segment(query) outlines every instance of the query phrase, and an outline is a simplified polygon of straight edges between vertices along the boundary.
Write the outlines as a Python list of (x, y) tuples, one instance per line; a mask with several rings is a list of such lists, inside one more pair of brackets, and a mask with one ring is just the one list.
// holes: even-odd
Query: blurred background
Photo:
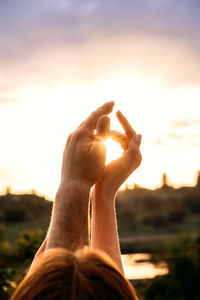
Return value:
[[(77, 1), (63, 0), (24, 0), (18, 1), (0, 0), (0, 188), (1, 252), (3, 264), (0, 282), (3, 297), (7, 297), (19, 280), (19, 269), (20, 256), (23, 251), (28, 265), (47, 229), (52, 204), (44, 199), (53, 200), (59, 184), (62, 155), (67, 136), (87, 117), (90, 112), (108, 100), (115, 100), (114, 112), (110, 115), (112, 129), (121, 130), (114, 113), (119, 109), (125, 114), (137, 132), (143, 135), (142, 146), (143, 162), (139, 169), (129, 178), (118, 195), (117, 204), (122, 251), (126, 253), (154, 254), (150, 256), (135, 257), (141, 263), (148, 262), (141, 273), (129, 275), (129, 279), (138, 279), (156, 276), (155, 263), (166, 261), (158, 273), (165, 274), (170, 271), (178, 272), (175, 266), (168, 263), (172, 261), (172, 253), (180, 253), (181, 243), (198, 252), (198, 232), (200, 217), (200, 199), (198, 170), (200, 170), (200, 68), (200, 3), (196, 0), (123, 1), (115, 0), (106, 1), (94, 0)], [(191, 269), (192, 261), (186, 266), (179, 261), (180, 274), (195, 274), (190, 288), (196, 291), (194, 284), (195, 278), (200, 278), (199, 269)], [(116, 143), (108, 141), (107, 161), (117, 158), (122, 152)], [(149, 299), (162, 299), (140, 291), (143, 287), (140, 279), (138, 293)], [(165, 294), (172, 299), (189, 299), (186, 292), (176, 298), (173, 290), (173, 295)], [(167, 274), (157, 285), (169, 287), (167, 281)], [(18, 238), (20, 232), (28, 228), (33, 231)], [(197, 252), (189, 257), (197, 267)], [(124, 262), (133, 261), (129, 265), (133, 266), (134, 257), (124, 257)], [(158, 293), (159, 289), (152, 286), (150, 290)], [(148, 268), (154, 268), (149, 273), (143, 276)], [(179, 277), (176, 285), (184, 284)], [(194, 294), (194, 299), (199, 299), (199, 294)], [(186, 256), (184, 251), (178, 260)], [(12, 257), (14, 263), (8, 267)], [(166, 241), (172, 244), (163, 246)]]

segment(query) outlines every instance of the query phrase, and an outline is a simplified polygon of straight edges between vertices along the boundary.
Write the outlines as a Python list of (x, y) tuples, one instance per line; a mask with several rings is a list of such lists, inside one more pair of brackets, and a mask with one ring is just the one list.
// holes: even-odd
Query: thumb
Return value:
[(110, 118), (106, 115), (104, 115), (100, 117), (97, 124), (96, 131), (96, 139), (102, 142), (104, 142), (108, 137), (110, 133)]
[(135, 166), (136, 168), (140, 165), (142, 158), (140, 150), (141, 138), (143, 137), (139, 134), (137, 134), (131, 141), (128, 148), (124, 153), (124, 156), (127, 158), (129, 158)]
[(94, 141), (92, 146), (91, 149), (92, 152), (97, 154), (98, 155), (99, 155), (105, 159), (106, 151), (106, 147), (104, 143), (104, 142), (108, 137), (110, 133), (110, 118), (106, 115), (104, 115), (99, 118), (96, 129), (96, 133)]

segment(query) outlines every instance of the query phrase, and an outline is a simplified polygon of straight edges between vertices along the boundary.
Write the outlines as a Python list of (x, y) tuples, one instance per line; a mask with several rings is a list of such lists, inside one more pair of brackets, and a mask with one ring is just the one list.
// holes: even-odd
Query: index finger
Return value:
[(89, 117), (83, 122), (82, 127), (83, 127), (91, 131), (95, 130), (97, 125), (97, 123), (99, 119), (102, 115), (108, 114), (112, 112), (114, 104), (114, 101), (109, 101), (111, 102), (107, 102), (100, 107), (98, 109), (91, 113)]
[(117, 111), (117, 117), (125, 132), (128, 138), (131, 138), (136, 135), (136, 132), (135, 131), (130, 124), (126, 118), (121, 112), (122, 111)]

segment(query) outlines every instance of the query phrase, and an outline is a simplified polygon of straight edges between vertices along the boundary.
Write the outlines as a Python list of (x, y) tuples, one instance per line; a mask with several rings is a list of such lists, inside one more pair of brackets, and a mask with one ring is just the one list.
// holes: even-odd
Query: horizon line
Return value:
[[(196, 174), (196, 180), (191, 184), (174, 184), (169, 181), (165, 172), (163, 173), (162, 178), (160, 184), (157, 185), (153, 187), (145, 186), (141, 185), (137, 183), (131, 184), (126, 184), (122, 187), (120, 187), (118, 191), (123, 191), (127, 189), (134, 189), (138, 188), (141, 189), (145, 189), (154, 191), (159, 189), (165, 186), (167, 186), (174, 189), (179, 189), (185, 187), (192, 187), (190, 188), (197, 186), (200, 182), (200, 170), (198, 170)], [(0, 196), (4, 196), (9, 194), (14, 195), (35, 195), (40, 197), (44, 197), (46, 200), (53, 201), (55, 197), (54, 198), (50, 197), (45, 194), (39, 192), (35, 189), (17, 191), (12, 189), (11, 186), (8, 185), (1, 193), (0, 191)]]

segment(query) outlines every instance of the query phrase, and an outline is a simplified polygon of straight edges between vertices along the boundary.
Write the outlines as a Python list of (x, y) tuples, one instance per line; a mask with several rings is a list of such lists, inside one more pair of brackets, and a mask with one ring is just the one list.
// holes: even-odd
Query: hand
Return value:
[[(111, 113), (114, 105), (113, 101), (106, 103), (91, 114), (68, 138), (66, 146), (64, 151), (63, 158), (61, 185), (70, 182), (68, 181), (86, 184), (89, 188), (103, 175), (105, 166), (106, 152), (105, 146), (102, 142), (102, 138), (107, 130), (110, 123), (110, 119), (105, 115)], [(93, 132), (96, 128), (96, 134)]]
[(116, 131), (111, 131), (111, 138), (116, 141), (119, 142), (124, 151), (121, 157), (109, 163), (105, 168), (104, 174), (102, 178), (96, 183), (95, 188), (96, 192), (104, 193), (108, 196), (114, 196), (117, 191), (121, 185), (141, 163), (142, 157), (140, 151), (141, 135), (136, 135), (136, 133), (127, 120), (123, 114), (119, 110), (117, 113), (117, 117), (123, 128), (125, 132), (125, 134), (120, 133)]
[[(105, 166), (105, 157), (106, 151), (105, 146), (102, 142), (109, 130), (110, 120), (107, 115), (112, 111), (114, 103), (113, 101), (106, 103), (91, 114), (68, 138), (63, 155), (62, 173), (61, 178), (61, 183), (56, 195), (53, 207), (52, 215), (48, 235), (47, 249), (51, 248), (60, 247), (75, 251), (85, 245), (88, 245), (89, 240), (88, 227), (88, 213), (89, 195), (91, 186), (103, 175)], [(94, 131), (96, 128), (96, 134)]]

